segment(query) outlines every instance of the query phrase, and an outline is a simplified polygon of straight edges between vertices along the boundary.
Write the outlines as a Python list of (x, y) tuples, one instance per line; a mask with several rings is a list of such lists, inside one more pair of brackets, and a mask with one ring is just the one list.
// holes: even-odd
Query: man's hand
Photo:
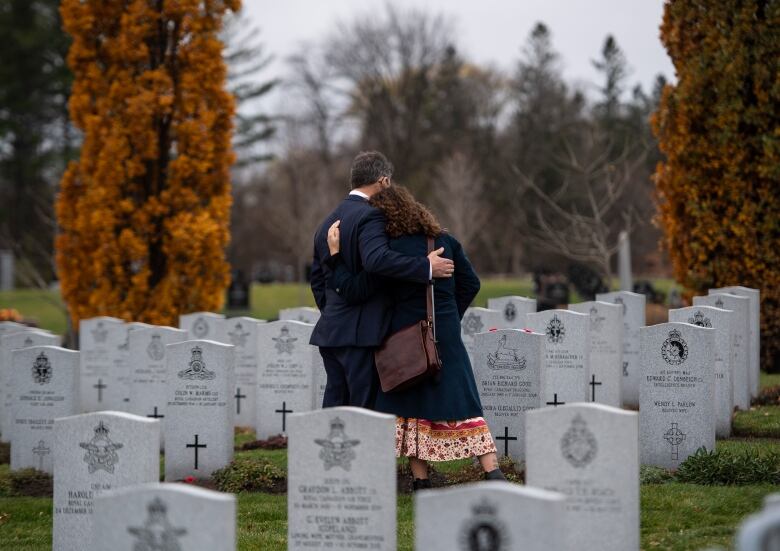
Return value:
[(451, 278), (454, 271), (454, 263), (452, 260), (441, 257), (441, 255), (444, 251), (443, 246), (428, 255), (432, 270), (432, 278)]
[(340, 220), (336, 220), (330, 227), (328, 231), (327, 237), (327, 241), (329, 249), (330, 255), (333, 256), (339, 253), (340, 249), (340, 229), (339, 231)]

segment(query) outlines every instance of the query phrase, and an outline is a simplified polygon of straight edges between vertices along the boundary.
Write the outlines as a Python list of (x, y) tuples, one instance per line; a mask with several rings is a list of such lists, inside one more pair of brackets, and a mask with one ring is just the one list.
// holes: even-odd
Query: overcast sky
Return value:
[[(663, 8), (662, 0), (394, 0), (393, 5), (414, 6), (454, 17), (462, 53), (472, 60), (505, 69), (514, 68), (522, 46), (534, 24), (539, 21), (546, 23), (553, 33), (554, 46), (560, 53), (565, 78), (592, 93), (598, 77), (590, 61), (598, 56), (606, 34), (613, 34), (625, 54), (631, 69), (628, 90), (638, 81), (649, 92), (656, 74), (661, 73), (673, 80), (673, 67), (658, 37)], [(326, 35), (338, 21), (349, 21), (354, 15), (382, 11), (385, 0), (244, 0), (244, 11), (260, 29), (262, 42), (275, 59), (266, 76), (283, 76), (286, 69), (284, 60), (303, 41), (313, 42)]]

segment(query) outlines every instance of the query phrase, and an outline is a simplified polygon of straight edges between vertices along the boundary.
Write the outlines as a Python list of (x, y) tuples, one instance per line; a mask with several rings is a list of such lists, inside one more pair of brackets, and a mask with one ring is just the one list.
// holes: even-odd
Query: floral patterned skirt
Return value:
[(480, 417), (456, 421), (431, 421), (423, 419), (406, 418), (398, 417), (396, 421), (396, 457), (414, 457), (428, 461), (448, 461), (478, 456), (497, 451), (492, 435), (484, 419)]

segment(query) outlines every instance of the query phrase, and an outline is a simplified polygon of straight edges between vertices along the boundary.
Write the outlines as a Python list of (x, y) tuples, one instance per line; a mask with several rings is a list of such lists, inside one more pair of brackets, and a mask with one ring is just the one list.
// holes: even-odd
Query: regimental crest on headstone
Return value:
[(356, 457), (356, 453), (354, 449), (361, 441), (357, 439), (350, 439), (345, 432), (345, 423), (338, 417), (334, 417), (330, 423), (330, 431), (326, 438), (322, 439), (315, 439), (314, 442), (322, 447), (318, 456), (323, 462), (324, 467), (326, 471), (338, 466), (347, 472), (351, 469), (351, 463)]
[(597, 441), (593, 433), (588, 429), (587, 424), (581, 415), (577, 414), (572, 421), (571, 425), (562, 437), (560, 442), (562, 455), (574, 468), (583, 468), (590, 464), (596, 456), (598, 449)]
[(95, 328), (91, 332), (93, 336), (94, 341), (100, 344), (105, 343), (106, 339), (107, 339), (108, 331), (105, 327), (103, 321), (98, 321)]
[(677, 422), (672, 422), (670, 428), (663, 434), (663, 438), (671, 445), (671, 459), (675, 460), (679, 460), (679, 447), (686, 439), (687, 435), (680, 430)]
[(247, 339), (250, 333), (245, 330), (241, 322), (237, 321), (233, 329), (227, 333), (230, 338), (231, 344), (238, 347), (245, 347)]
[(605, 316), (599, 314), (598, 309), (594, 306), (592, 306), (589, 311), (590, 320), (591, 324), (591, 329), (599, 334), (604, 326)]
[(680, 365), (687, 359), (688, 353), (688, 347), (680, 332), (676, 329), (672, 329), (669, 333), (668, 337), (664, 342), (661, 349), (663, 359), (670, 365)]
[(620, 305), (622, 308), (622, 312), (623, 316), (625, 316), (627, 312), (627, 307), (624, 301), (623, 297), (617, 296), (619, 297), (615, 297), (614, 302), (616, 304)]
[(506, 551), (510, 550), (509, 533), (505, 524), (498, 518), (496, 507), (485, 498), (480, 502), (472, 507), (473, 516), (467, 520), (461, 530), (459, 541), (461, 551)]
[(629, 362), (627, 361), (623, 361), (623, 375), (624, 377), (628, 377), (629, 376), (628, 372), (628, 368)]
[(511, 302), (507, 302), (507, 303), (504, 309), (504, 319), (509, 322), (513, 322), (517, 316), (517, 310), (515, 304)]
[(291, 355), (294, 350), (294, 344), (298, 339), (290, 335), (289, 329), (286, 325), (281, 327), (279, 337), (272, 337), (275, 342), (275, 347), (278, 353), (281, 354), (285, 353)]
[(195, 321), (192, 326), (192, 335), (197, 339), (204, 339), (209, 332), (209, 326), (205, 319), (200, 315)]
[(149, 343), (147, 347), (147, 353), (150, 359), (155, 361), (159, 361), (163, 359), (165, 355), (165, 348), (161, 340), (161, 335), (157, 334), (153, 334)]
[(24, 341), (23, 346), (24, 347), (29, 347), (33, 346), (33, 341), (31, 337), (27, 336)]
[(117, 347), (118, 350), (123, 351), (128, 351), (129, 349), (129, 330), (128, 330), (125, 335), (125, 339), (123, 343), (120, 343)]
[(473, 312), (469, 312), (465, 317), (462, 323), (463, 333), (467, 336), (472, 337), (483, 330), (483, 323), (481, 317)]
[(167, 506), (159, 497), (155, 497), (147, 506), (148, 516), (142, 527), (128, 527), (127, 531), (134, 536), (133, 551), (182, 551), (183, 547), (180, 545), (179, 538), (187, 533), (186, 528), (176, 528), (171, 525), (167, 517)]
[(722, 299), (719, 297), (718, 297), (715, 303), (715, 306), (718, 308), (723, 308), (724, 304)]
[(94, 430), (94, 435), (90, 441), (79, 443), (79, 446), (87, 451), (83, 459), (88, 466), (88, 471), (91, 474), (101, 469), (113, 475), (115, 466), (119, 460), (119, 456), (115, 451), (122, 448), (123, 444), (113, 442), (109, 436), (109, 429), (101, 420), (98, 425)]
[(711, 320), (708, 318), (699, 310), (694, 313), (693, 317), (688, 319), (688, 323), (703, 327), (711, 328), (712, 326)]
[(44, 352), (41, 352), (36, 358), (32, 368), (32, 374), (34, 382), (41, 385), (49, 384), (52, 374), (52, 367), (50, 361)]
[(178, 372), (178, 377), (182, 379), (193, 380), (213, 380), (216, 376), (214, 372), (207, 369), (202, 356), (202, 349), (198, 346), (194, 346), (191, 350), (191, 359), (187, 368)]
[(566, 331), (562, 320), (558, 316), (556, 313), (550, 320), (545, 330), (548, 341), (554, 344), (561, 344), (564, 340)]
[(487, 363), (490, 368), (496, 370), (523, 370), (526, 366), (526, 358), (519, 353), (517, 349), (508, 348), (506, 344), (507, 342), (507, 335), (503, 334), (499, 339), (498, 347), (494, 353), (488, 353), (487, 359)]

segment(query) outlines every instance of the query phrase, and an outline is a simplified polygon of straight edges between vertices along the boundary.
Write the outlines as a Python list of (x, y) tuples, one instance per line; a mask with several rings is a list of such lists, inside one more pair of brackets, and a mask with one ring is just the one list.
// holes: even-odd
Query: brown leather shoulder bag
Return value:
[[(436, 346), (435, 327), (435, 314), (433, 292), (433, 280), (427, 286), (426, 300), (427, 314), (425, 319), (404, 328), (387, 337), (375, 354), (375, 362), (382, 390), (387, 393), (400, 391), (411, 387), (431, 378), (438, 376), (442, 367)], [(434, 239), (428, 236), (428, 254), (433, 251)]]

